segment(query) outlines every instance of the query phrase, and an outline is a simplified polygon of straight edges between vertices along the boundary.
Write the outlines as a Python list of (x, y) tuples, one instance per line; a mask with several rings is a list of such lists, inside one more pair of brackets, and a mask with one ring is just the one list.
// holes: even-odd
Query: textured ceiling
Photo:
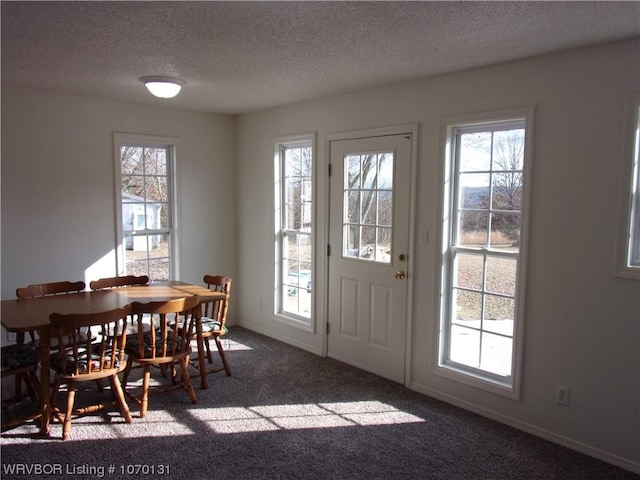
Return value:
[[(21, 2), (1, 1), (1, 78), (4, 85), (19, 85), (134, 102), (225, 113), (241, 113), (406, 80), (507, 61), (590, 44), (640, 35), (640, 2), (291, 2)], [(146, 75), (178, 76), (188, 82), (178, 97), (168, 100), (153, 99), (138, 79)]]

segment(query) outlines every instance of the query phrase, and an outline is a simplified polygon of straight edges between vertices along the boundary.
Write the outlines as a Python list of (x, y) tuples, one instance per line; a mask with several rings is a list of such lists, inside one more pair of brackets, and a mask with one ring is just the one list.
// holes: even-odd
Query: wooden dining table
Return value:
[(206, 287), (179, 281), (171, 281), (138, 286), (129, 286), (110, 289), (23, 299), (1, 300), (0, 322), (7, 331), (22, 334), (32, 331), (37, 331), (39, 336), (40, 362), (40, 397), (41, 419), (40, 434), (49, 435), (50, 427), (50, 353), (51, 337), (49, 317), (51, 313), (71, 314), (95, 313), (124, 307), (134, 302), (148, 303), (198, 295), (202, 301), (222, 300), (226, 297), (224, 293), (210, 290)]

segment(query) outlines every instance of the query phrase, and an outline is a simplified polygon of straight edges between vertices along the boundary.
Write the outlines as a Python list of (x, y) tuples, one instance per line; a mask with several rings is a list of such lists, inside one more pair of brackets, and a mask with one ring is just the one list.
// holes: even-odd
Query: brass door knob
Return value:
[(397, 271), (395, 274), (395, 278), (398, 279), (404, 279), (405, 277), (405, 272), (403, 271)]

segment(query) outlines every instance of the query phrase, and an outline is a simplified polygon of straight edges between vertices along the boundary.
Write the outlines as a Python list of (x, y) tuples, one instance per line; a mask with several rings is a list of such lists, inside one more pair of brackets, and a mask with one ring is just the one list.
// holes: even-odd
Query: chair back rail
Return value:
[(127, 276), (122, 276), (103, 278), (97, 280), (91, 281), (89, 285), (91, 290), (99, 290), (115, 288), (127, 286), (146, 285), (149, 283), (149, 277), (146, 275), (139, 276), (129, 275)]
[(72, 282), (66, 281), (59, 282), (55, 282), (30, 285), (26, 287), (21, 287), (16, 290), (16, 296), (19, 298), (33, 298), (53, 295), (73, 293), (77, 293), (85, 290), (86, 286), (85, 282), (81, 281)]

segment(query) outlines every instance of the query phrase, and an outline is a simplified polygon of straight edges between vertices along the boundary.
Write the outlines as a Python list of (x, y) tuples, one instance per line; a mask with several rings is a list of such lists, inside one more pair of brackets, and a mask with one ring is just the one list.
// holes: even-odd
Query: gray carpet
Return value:
[[(174, 480), (221, 479), (483, 479), (639, 479), (637, 475), (411, 391), (399, 385), (329, 359), (323, 358), (235, 326), (226, 344), (233, 377), (220, 373), (209, 376), (209, 389), (200, 391), (198, 379), (193, 380), (198, 396), (198, 405), (191, 405), (185, 392), (179, 390), (151, 397), (148, 416), (140, 420), (136, 406), (130, 403), (134, 416), (133, 424), (126, 424), (116, 410), (82, 417), (73, 420), (70, 441), (60, 441), (61, 425), (53, 424), (51, 439), (38, 438), (33, 422), (2, 433), (1, 446), (2, 479), (50, 478), (85, 479), (165, 478)], [(108, 390), (99, 394), (94, 384), (78, 394), (77, 402), (103, 395), (110, 397)], [(11, 385), (3, 382), (3, 397)]]

